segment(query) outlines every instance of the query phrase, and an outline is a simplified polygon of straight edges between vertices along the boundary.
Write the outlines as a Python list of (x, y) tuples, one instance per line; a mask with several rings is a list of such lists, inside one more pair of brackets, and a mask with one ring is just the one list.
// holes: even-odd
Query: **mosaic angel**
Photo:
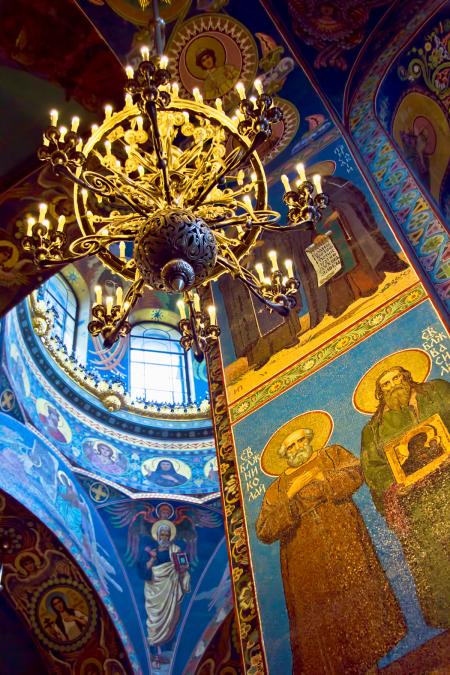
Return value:
[[(140, 502), (130, 503), (113, 504), (108, 509), (113, 515), (113, 524), (117, 527), (128, 526), (128, 541), (126, 557), (129, 564), (137, 564), (140, 576), (144, 581), (144, 598), (148, 641), (153, 650), (154, 661), (160, 663), (167, 661), (167, 657), (162, 653), (169, 648), (181, 615), (181, 605), (186, 594), (190, 592), (191, 573), (190, 569), (198, 564), (197, 547), (197, 527), (215, 528), (222, 523), (220, 515), (190, 506), (181, 506), (173, 507), (169, 502), (162, 502), (156, 505)], [(149, 542), (149, 524), (151, 538)]]

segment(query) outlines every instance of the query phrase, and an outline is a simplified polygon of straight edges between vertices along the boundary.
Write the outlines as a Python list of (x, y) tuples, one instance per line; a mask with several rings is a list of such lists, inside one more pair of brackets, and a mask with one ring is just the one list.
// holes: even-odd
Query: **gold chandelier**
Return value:
[(200, 361), (219, 335), (214, 305), (202, 310), (197, 290), (227, 272), (238, 279), (272, 311), (287, 315), (296, 303), (295, 297), (300, 285), (294, 274), (292, 261), (285, 260), (285, 274), (279, 268), (276, 252), (270, 250), (271, 273), (268, 277), (260, 263), (252, 272), (245, 266), (244, 260), (264, 230), (281, 232), (314, 228), (328, 202), (318, 175), (308, 181), (302, 164), (297, 165), (298, 179), (292, 187), (286, 175), (281, 178), (285, 189), (284, 202), (288, 208), (288, 222), (284, 225), (277, 224), (280, 214), (269, 208), (266, 175), (257, 151), (271, 135), (273, 124), (282, 120), (282, 113), (257, 79), (254, 84), (255, 96), (248, 96), (242, 83), (235, 85), (240, 101), (238, 109), (231, 116), (224, 111), (221, 99), (216, 99), (214, 106), (205, 103), (199, 90), (194, 88), (192, 100), (180, 98), (178, 84), (172, 81), (166, 55), (150, 56), (149, 49), (144, 47), (138, 68), (126, 67), (125, 106), (115, 113), (107, 104), (103, 124), (93, 126), (87, 141), (78, 134), (79, 118), (72, 118), (70, 130), (58, 124), (58, 112), (50, 111), (51, 124), (46, 130), (38, 154), (39, 159), (50, 164), (58, 175), (74, 182), (74, 212), (81, 236), (68, 242), (64, 215), (54, 222), (47, 217), (47, 204), (40, 204), (36, 218), (30, 218), (22, 247), (32, 253), (35, 263), (43, 268), (69, 263), (93, 254), (107, 267), (131, 283), (126, 293), (118, 286), (115, 297), (103, 297), (102, 288), (96, 287), (89, 332), (94, 335), (102, 334), (106, 348), (130, 331), (129, 315), (146, 288), (184, 294), (179, 301), (181, 344)]

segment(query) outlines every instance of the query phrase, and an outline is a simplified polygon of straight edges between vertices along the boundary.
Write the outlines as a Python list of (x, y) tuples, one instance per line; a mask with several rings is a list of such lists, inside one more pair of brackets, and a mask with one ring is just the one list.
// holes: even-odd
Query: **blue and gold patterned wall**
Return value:
[(416, 32), (391, 64), (378, 89), (376, 101), (376, 113), (399, 153), (413, 174), (430, 201), (438, 211), (443, 220), (450, 223), (449, 186), (449, 166), (448, 149), (450, 141), (448, 118), (450, 87), (449, 83), (450, 55), (448, 48), (449, 17), (447, 8), (437, 12)]
[[(218, 463), (207, 402), (207, 378), (205, 368), (194, 370), (196, 400), (182, 409), (151, 403), (133, 407), (113, 379), (130, 385), (126, 343), (109, 353), (87, 335), (88, 308), (96, 281), (111, 285), (121, 281), (87, 262), (61, 272), (74, 288), (80, 301), (77, 377), (52, 342), (34, 335), (28, 300), (8, 314), (3, 352), (0, 453), (6, 468), (0, 487), (20, 500), (51, 529), (81, 567), (116, 625), (135, 672), (174, 675), (228, 667), (227, 673), (284, 673), (445, 672), (449, 658), (448, 479), (449, 451), (448, 391), (450, 348), (444, 324), (450, 300), (448, 218), (448, 3), (438, 0), (306, 0), (248, 2), (175, 0), (160, 5), (167, 27), (169, 62), (185, 96), (197, 85), (209, 101), (221, 94), (231, 109), (236, 104), (235, 83), (240, 79), (249, 91), (257, 74), (285, 114), (261, 153), (268, 170), (271, 206), (283, 210), (280, 173), (296, 178), (296, 162), (304, 161), (309, 176), (318, 170), (331, 200), (319, 233), (303, 232), (265, 241), (266, 248), (256, 248), (248, 263), (267, 262), (266, 250), (276, 244), (280, 258), (291, 257), (302, 285), (296, 310), (286, 320), (264, 312), (234, 280), (222, 279), (213, 289), (222, 331), (219, 345), (210, 362), (211, 397), (219, 456)], [(12, 92), (16, 71), (33, 92), (47, 79), (46, 98), (55, 92), (92, 112), (108, 100), (120, 101), (121, 66), (138, 60), (140, 47), (150, 41), (152, 8), (121, 0), (81, 0), (77, 3), (20, 3), (6, 13), (9, 31), (0, 47), (5, 80)], [(29, 205), (45, 197), (56, 214), (71, 216), (68, 195), (47, 172), (20, 172), (38, 141), (38, 124), (27, 125), (29, 109), (16, 117), (27, 130), (18, 154), (17, 185), (9, 163), (5, 166), (7, 192), (2, 195), (1, 307), (9, 307), (44, 281), (20, 247)], [(307, 253), (317, 234), (330, 238), (339, 255), (340, 269), (327, 280), (320, 279)], [(176, 325), (178, 319), (172, 299), (155, 294), (134, 318)], [(70, 32), (70, 55), (56, 68), (64, 31)], [(208, 49), (215, 68), (203, 67), (197, 57)], [(64, 27), (55, 41), (46, 39), (59, 20)], [(91, 385), (91, 369), (99, 371), (102, 387)], [(85, 51), (74, 58), (74, 35)], [(107, 394), (113, 399), (114, 412), (102, 403)], [(12, 560), (10, 575), (25, 574)], [(233, 586), (236, 625), (230, 618)], [(236, 663), (236, 649), (242, 650), (243, 665)], [(49, 626), (57, 619), (47, 606)]]

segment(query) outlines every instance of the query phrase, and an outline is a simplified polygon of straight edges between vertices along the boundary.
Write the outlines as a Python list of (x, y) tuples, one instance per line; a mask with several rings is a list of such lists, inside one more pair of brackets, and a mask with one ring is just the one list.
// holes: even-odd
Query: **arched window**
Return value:
[(165, 324), (153, 323), (141, 323), (134, 326), (130, 335), (130, 367), (129, 371), (130, 393), (133, 398), (164, 403), (189, 403), (192, 397), (191, 380), (189, 370), (188, 357), (179, 341), (180, 335), (176, 329)]
[(49, 303), (55, 314), (53, 333), (61, 340), (71, 354), (75, 346), (75, 331), (77, 311), (77, 300), (74, 292), (61, 274), (56, 274), (47, 281), (44, 285), (44, 289), (43, 300)]

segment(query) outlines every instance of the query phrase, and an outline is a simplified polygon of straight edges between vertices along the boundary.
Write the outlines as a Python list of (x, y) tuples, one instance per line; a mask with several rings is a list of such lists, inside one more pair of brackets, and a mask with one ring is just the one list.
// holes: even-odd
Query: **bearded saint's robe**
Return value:
[(287, 491), (294, 478), (308, 470), (308, 462), (291, 474), (282, 474), (267, 490), (256, 525), (257, 536), (265, 544), (280, 540), (281, 570), (289, 621), (294, 675), (346, 675), (363, 673), (391, 649), (405, 634), (405, 625), (395, 597), (378, 559), (362, 518), (351, 497), (362, 484), (362, 476), (358, 459), (341, 446), (333, 445), (318, 451), (316, 460), (326, 480), (313, 480), (305, 486), (292, 498), (288, 498)]
[(401, 492), (391, 490), (395, 480), (383, 448), (387, 442), (416, 426), (434, 414), (439, 414), (445, 426), (450, 430), (450, 383), (443, 380), (435, 380), (419, 385), (414, 385), (418, 415), (410, 405), (398, 411), (386, 408), (379, 411), (363, 429), (362, 436), (361, 462), (365, 479), (371, 492), (375, 506), (398, 536), (416, 585), (417, 594), (425, 620), (429, 625), (439, 627), (450, 627), (450, 466), (448, 461), (435, 471), (408, 488), (402, 488)]

